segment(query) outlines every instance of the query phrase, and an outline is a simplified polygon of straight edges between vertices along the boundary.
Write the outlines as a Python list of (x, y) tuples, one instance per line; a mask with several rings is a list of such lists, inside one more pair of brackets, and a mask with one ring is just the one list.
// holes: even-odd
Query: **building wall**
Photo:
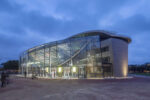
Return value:
[(122, 40), (113, 38), (111, 39), (112, 43), (112, 54), (113, 58), (112, 56), (113, 60), (113, 67), (114, 77), (127, 77), (128, 71), (128, 43)]

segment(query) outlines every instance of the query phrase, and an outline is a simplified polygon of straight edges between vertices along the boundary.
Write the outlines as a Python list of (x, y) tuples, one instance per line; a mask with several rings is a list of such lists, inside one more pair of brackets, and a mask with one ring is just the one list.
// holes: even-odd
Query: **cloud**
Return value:
[[(24, 12), (32, 12), (36, 11), (34, 12), (38, 11), (41, 15), (42, 13), (42, 16), (49, 16), (55, 18), (53, 19), (64, 20), (69, 20), (71, 19), (70, 16), (67, 15), (63, 13), (59, 12), (57, 12), (58, 4), (57, 0), (56, 1), (52, 0), (42, 0), (44, 1), (38, 0), (20, 0), (22, 1), (18, 0), (15, 0), (15, 3), (18, 3), (16, 4), (21, 5)], [(14, 3), (14, 2), (10, 2), (13, 3)]]
[[(27, 49), (37, 45), (52, 41), (59, 40), (66, 38), (80, 32), (89, 30), (100, 29), (104, 29), (113, 31), (117, 31), (120, 34), (126, 35), (131, 37), (133, 41), (129, 47), (129, 64), (138, 63), (142, 63), (147, 62), (150, 57), (148, 51), (150, 48), (148, 45), (148, 39), (150, 31), (150, 15), (148, 9), (150, 10), (150, 5), (149, 7), (150, 0), (123, 0), (125, 1), (117, 0), (88, 0), (90, 1), (84, 0), (0, 0), (0, 38), (1, 36), (0, 43), (0, 54), (1, 58), (12, 59), (18, 59), (20, 53)], [(136, 49), (140, 46), (138, 45), (142, 46), (138, 49)]]

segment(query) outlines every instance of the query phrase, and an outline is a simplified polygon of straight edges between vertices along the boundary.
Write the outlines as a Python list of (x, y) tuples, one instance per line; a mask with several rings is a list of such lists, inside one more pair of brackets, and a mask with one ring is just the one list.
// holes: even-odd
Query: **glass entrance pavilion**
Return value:
[(97, 30), (99, 31), (91, 31), (80, 33), (78, 34), (63, 40), (48, 43), (38, 46), (32, 48), (27, 50), (21, 54), (20, 59), (20, 67), (19, 67), (21, 74), (25, 74), (23, 73), (26, 72), (28, 77), (35, 75), (38, 77), (57, 78), (68, 79), (79, 78), (93, 78), (114, 77), (125, 77), (127, 76), (128, 64), (128, 45), (131, 41), (131, 39), (129, 38), (115, 35), (109, 32), (103, 31)]

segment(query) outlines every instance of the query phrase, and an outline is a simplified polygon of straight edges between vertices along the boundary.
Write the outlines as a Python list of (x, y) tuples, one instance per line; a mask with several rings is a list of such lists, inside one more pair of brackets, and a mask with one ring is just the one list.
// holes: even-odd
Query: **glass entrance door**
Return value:
[(78, 72), (78, 78), (85, 78), (85, 67), (79, 67)]
[(65, 67), (64, 70), (63, 74), (64, 74), (63, 78), (65, 79), (69, 79), (70, 77), (70, 67)]

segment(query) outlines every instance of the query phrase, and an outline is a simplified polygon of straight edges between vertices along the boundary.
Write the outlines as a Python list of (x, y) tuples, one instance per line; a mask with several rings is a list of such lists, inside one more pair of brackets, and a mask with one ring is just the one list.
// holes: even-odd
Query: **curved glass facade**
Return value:
[(58, 41), (49, 43), (39, 46), (32, 48), (21, 54), (20, 59), (20, 70), (23, 75), (25, 71), (29, 77), (30, 76), (35, 75), (40, 77), (57, 78), (93, 78), (112, 77), (113, 75), (113, 71), (112, 60), (110, 50), (111, 47), (109, 45), (105, 45), (110, 40), (108, 39), (101, 38), (101, 36), (97, 34), (94, 34), (96, 35), (74, 37), (63, 40)]

